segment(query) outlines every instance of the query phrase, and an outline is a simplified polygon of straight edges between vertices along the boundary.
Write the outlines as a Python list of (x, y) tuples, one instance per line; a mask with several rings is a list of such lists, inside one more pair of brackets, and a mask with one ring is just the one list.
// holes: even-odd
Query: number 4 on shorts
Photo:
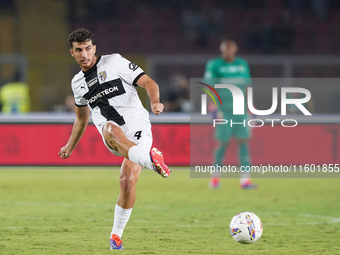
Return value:
[(142, 131), (137, 131), (134, 136), (135, 137), (137, 137), (138, 141), (140, 139)]

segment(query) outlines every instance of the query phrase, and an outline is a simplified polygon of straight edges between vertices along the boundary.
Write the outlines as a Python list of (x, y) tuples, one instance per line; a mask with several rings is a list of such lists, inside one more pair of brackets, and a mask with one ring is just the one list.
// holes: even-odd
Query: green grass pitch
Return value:
[[(174, 167), (171, 176), (166, 180), (149, 170), (143, 170), (137, 185), (137, 200), (130, 219), (123, 235), (124, 251), (109, 251), (109, 235), (111, 230), (115, 203), (119, 192), (118, 167), (0, 167), (0, 254), (110, 254), (122, 252), (122, 254), (340, 254), (340, 199), (340, 179), (255, 179), (254, 182), (260, 186), (257, 190), (241, 190), (238, 186), (238, 179), (223, 179), (219, 190), (209, 190), (208, 179), (191, 179), (188, 168)], [(261, 218), (264, 228), (262, 237), (254, 244), (241, 244), (234, 241), (229, 232), (229, 224), (232, 217), (240, 211), (250, 211), (255, 213)]]

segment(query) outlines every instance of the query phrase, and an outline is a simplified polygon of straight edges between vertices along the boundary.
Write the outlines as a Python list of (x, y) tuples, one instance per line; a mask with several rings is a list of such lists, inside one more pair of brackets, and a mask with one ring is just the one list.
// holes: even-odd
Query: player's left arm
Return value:
[[(245, 97), (247, 100), (248, 96), (248, 91), (247, 87), (251, 86), (252, 82), (251, 79), (251, 75), (249, 65), (247, 61), (246, 60), (244, 64), (245, 70), (246, 83), (245, 90)], [(253, 118), (257, 117), (248, 110), (248, 114), (252, 115)]]
[(148, 95), (150, 99), (151, 111), (157, 115), (161, 114), (163, 112), (164, 106), (161, 102), (160, 104), (160, 99), (159, 87), (157, 83), (147, 75), (145, 74), (144, 74), (137, 80), (136, 84), (141, 87), (145, 89), (146, 89)]

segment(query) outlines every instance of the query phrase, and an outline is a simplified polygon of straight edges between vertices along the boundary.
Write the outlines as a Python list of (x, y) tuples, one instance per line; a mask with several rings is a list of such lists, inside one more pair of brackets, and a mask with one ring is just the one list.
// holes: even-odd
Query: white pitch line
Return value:
[(81, 207), (79, 206), (88, 207), (100, 207), (98, 206), (105, 207), (114, 208), (115, 204), (116, 203), (108, 204), (103, 204), (79, 203), (75, 202), (69, 203), (62, 202), (64, 203), (56, 202), (39, 202), (31, 201), (33, 202), (25, 201), (0, 201), (0, 205), (2, 205), (6, 206), (7, 204), (11, 205), (22, 206), (32, 205), (37, 206), (42, 206), (47, 207), (45, 206), (58, 207)]
[[(261, 219), (265, 219), (264, 215), (291, 216), (302, 218), (320, 219), (320, 221), (300, 222), (302, 223), (296, 222), (292, 223), (286, 222), (264, 222), (264, 226), (276, 226), (305, 225), (332, 224), (336, 223), (340, 223), (340, 217), (335, 217), (323, 215), (303, 214), (296, 214), (288, 212), (270, 211), (255, 211), (256, 214), (260, 216)], [(62, 206), (67, 207), (97, 207), (113, 208), (115, 204), (105, 204), (83, 203), (71, 203), (49, 202), (40, 202), (18, 201), (0, 201), (0, 205), (8, 205), (6, 204), (21, 206), (31, 205), (38, 206), (45, 206), (58, 207)], [(5, 218), (0, 218), (0, 220), (9, 220), (13, 219), (18, 220), (36, 220), (42, 221), (44, 220), (49, 221), (54, 220), (52, 221), (60, 220), (57, 218), (44, 218), (40, 217), (38, 218), (22, 217), (18, 218), (12, 217), (3, 217)], [(174, 226), (180, 228), (197, 227), (218, 227), (221, 225), (207, 225), (191, 224), (185, 225), (176, 225)], [(80, 219), (70, 218), (70, 220), (78, 221), (80, 220), (97, 222), (104, 221), (112, 222), (114, 218), (110, 219)], [(149, 205), (148, 208), (159, 209), (164, 209), (169, 207), (153, 205)], [(199, 210), (203, 210), (206, 208), (194, 207), (190, 207), (185, 209), (188, 211)], [(143, 226), (127, 226), (127, 228), (146, 228)], [(235, 213), (235, 209), (227, 209), (224, 211)], [(154, 226), (154, 228), (165, 228), (170, 226)], [(13, 226), (14, 227), (0, 227), (0, 229), (9, 228), (22, 228)], [(138, 220), (133, 221), (136, 222), (147, 222), (149, 221)], [(42, 230), (44, 227), (41, 227)]]
[[(151, 228), (156, 228), (156, 229), (173, 227), (178, 228), (208, 228), (221, 227), (221, 225), (216, 225), (212, 224), (208, 225), (204, 224), (205, 225), (199, 224), (185, 224), (181, 225), (170, 225), (148, 226), (127, 226), (126, 228), (130, 229)], [(283, 222), (277, 223), (267, 222), (263, 224), (265, 229), (266, 226), (278, 226), (276, 227), (283, 226), (290, 226), (294, 225), (305, 226), (310, 225), (329, 224), (340, 223), (340, 219), (336, 218), (335, 219), (335, 220), (315, 222), (308, 222), (296, 223), (298, 222), (291, 223), (287, 223)], [(28, 229), (26, 230), (33, 229), (64, 229), (68, 227), (61, 226), (59, 227), (25, 227), (11, 226), (8, 226), (4, 227), (0, 227), (0, 229)], [(111, 227), (107, 226), (109, 227), (89, 227), (91, 229), (108, 229)], [(82, 227), (85, 229), (88, 229), (88, 227)]]

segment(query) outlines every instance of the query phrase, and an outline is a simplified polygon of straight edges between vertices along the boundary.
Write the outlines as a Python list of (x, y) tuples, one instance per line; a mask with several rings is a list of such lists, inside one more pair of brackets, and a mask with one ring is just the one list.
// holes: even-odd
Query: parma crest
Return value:
[(107, 79), (107, 75), (106, 71), (101, 71), (103, 72), (99, 72), (99, 78), (102, 80), (100, 81), (105, 81)]

